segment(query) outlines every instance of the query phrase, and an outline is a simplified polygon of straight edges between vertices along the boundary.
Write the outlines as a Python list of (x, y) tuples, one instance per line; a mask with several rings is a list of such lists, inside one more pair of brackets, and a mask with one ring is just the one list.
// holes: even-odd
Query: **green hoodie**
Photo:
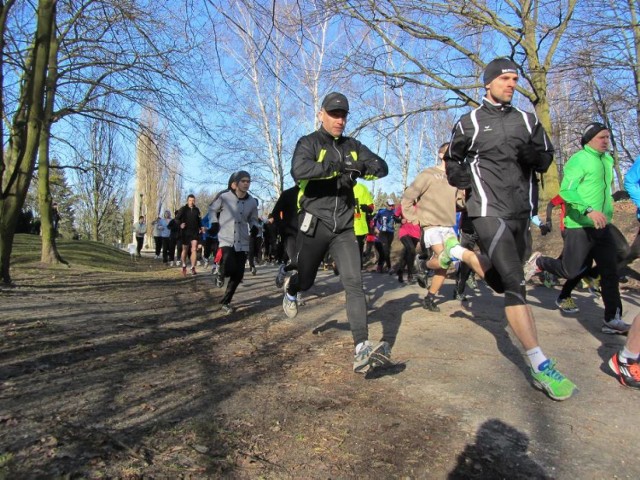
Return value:
[(565, 219), (565, 228), (575, 228), (594, 227), (594, 222), (583, 213), (589, 207), (596, 211), (602, 212), (610, 223), (613, 216), (613, 202), (611, 188), (613, 177), (613, 158), (608, 152), (600, 153), (586, 144), (583, 149), (571, 156), (564, 168), (564, 174), (559, 193), (567, 205), (567, 213)]

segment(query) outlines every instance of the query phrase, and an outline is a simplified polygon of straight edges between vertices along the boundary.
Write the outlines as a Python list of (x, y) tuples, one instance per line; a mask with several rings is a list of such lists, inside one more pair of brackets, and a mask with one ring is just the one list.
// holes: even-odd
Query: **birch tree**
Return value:
[[(330, 3), (336, 13), (353, 19), (368, 29), (409, 64), (400, 70), (392, 70), (378, 62), (377, 52), (362, 51), (358, 35), (351, 44), (356, 51), (354, 67), (373, 76), (382, 76), (387, 83), (410, 83), (442, 91), (441, 100), (457, 107), (478, 105), (478, 100), (471, 95), (474, 90), (482, 86), (478, 80), (478, 73), (485, 67), (487, 62), (500, 55), (510, 57), (519, 65), (521, 80), (518, 90), (534, 107), (539, 120), (549, 133), (553, 133), (547, 93), (549, 73), (554, 65), (554, 59), (573, 14), (577, 0), (562, 0), (555, 2), (524, 0), (504, 2), (498, 0), (428, 1), (411, 0), (407, 1), (387, 0), (372, 2), (364, 0), (336, 0)], [(548, 199), (558, 192), (558, 171), (552, 168), (546, 175), (543, 196)]]

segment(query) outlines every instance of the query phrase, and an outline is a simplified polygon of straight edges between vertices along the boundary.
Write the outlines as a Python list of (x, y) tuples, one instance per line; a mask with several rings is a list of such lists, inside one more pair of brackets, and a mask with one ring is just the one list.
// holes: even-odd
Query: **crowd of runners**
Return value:
[[(351, 105), (342, 93), (333, 92), (324, 97), (318, 113), (319, 129), (297, 140), (290, 168), (295, 186), (283, 192), (265, 222), (258, 217), (258, 201), (250, 195), (251, 173), (239, 170), (230, 177), (227, 189), (218, 194), (203, 217), (191, 194), (182, 209), (157, 221), (161, 238), (155, 254), (169, 264), (181, 263), (182, 275), (195, 274), (199, 251), (202, 266), (211, 260), (215, 286), (226, 289), (221, 301), (223, 312), (232, 313), (231, 301), (248, 265), (254, 275), (261, 260), (279, 265), (274, 282), (283, 291), (283, 312), (289, 319), (297, 316), (306, 291), (313, 287), (319, 268), (332, 268), (342, 283), (346, 297), (346, 313), (354, 343), (353, 372), (361, 373), (391, 365), (390, 339), (369, 340), (366, 301), (361, 272), (375, 256), (375, 272), (395, 274), (399, 282), (416, 282), (427, 290), (422, 306), (429, 312), (439, 312), (438, 295), (450, 269), (455, 269), (454, 299), (466, 301), (465, 288), (477, 277), (504, 297), (505, 318), (528, 358), (533, 385), (555, 400), (569, 399), (578, 388), (543, 350), (537, 334), (534, 314), (527, 301), (526, 281), (539, 274), (547, 286), (566, 279), (556, 304), (565, 313), (579, 313), (570, 293), (582, 281), (587, 282), (593, 293), (601, 296), (604, 305), (602, 333), (628, 336), (626, 345), (609, 360), (609, 367), (623, 385), (640, 388), (640, 318), (629, 325), (623, 321), (619, 284), (622, 268), (639, 255), (640, 240), (629, 246), (624, 237), (613, 225), (613, 160), (609, 152), (610, 132), (607, 126), (594, 121), (580, 131), (581, 148), (565, 164), (559, 195), (549, 203), (545, 222), (538, 215), (538, 179), (553, 164), (553, 144), (536, 116), (511, 105), (519, 77), (516, 64), (502, 57), (489, 62), (481, 79), (487, 91), (479, 107), (461, 116), (453, 128), (450, 139), (439, 148), (435, 165), (419, 173), (396, 203), (390, 199), (378, 210), (363, 180), (375, 180), (388, 175), (388, 164), (358, 140), (343, 135)], [(565, 244), (560, 258), (545, 257), (532, 250), (531, 228), (539, 228), (543, 235), (552, 230), (551, 209), (561, 207), (559, 227)], [(640, 210), (640, 160), (626, 176), (625, 188)], [(393, 240), (397, 237), (401, 246), (400, 255), (391, 255)], [(181, 259), (174, 259), (174, 239)], [(140, 221), (135, 233), (143, 230)]]

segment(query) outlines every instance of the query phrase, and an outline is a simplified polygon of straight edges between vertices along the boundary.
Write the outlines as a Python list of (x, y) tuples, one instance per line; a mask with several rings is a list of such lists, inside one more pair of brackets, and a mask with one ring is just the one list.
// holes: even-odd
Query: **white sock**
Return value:
[(287, 291), (286, 295), (288, 300), (291, 301), (295, 301), (297, 297), (290, 295)]
[(625, 346), (619, 353), (620, 358), (623, 362), (627, 363), (628, 360), (637, 360), (640, 354), (640, 353), (632, 352)]
[(531, 366), (536, 373), (540, 371), (539, 367), (548, 359), (543, 353), (540, 347), (536, 347), (526, 351), (527, 356)]
[(451, 256), (459, 260), (462, 260), (462, 257), (464, 253), (467, 249), (464, 248), (460, 245), (456, 245), (455, 247), (451, 248), (450, 252), (450, 256)]

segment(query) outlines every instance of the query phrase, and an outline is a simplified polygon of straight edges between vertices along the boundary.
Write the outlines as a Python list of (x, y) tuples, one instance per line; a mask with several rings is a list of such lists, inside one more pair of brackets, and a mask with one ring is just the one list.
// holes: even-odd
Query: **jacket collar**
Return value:
[(599, 157), (602, 157), (608, 154), (609, 153), (608, 151), (602, 152), (602, 153), (594, 149), (588, 145), (585, 145), (583, 148), (585, 151), (593, 155), (595, 155)]
[(512, 109), (513, 108), (511, 103), (502, 104), (500, 103), (495, 103), (490, 100), (485, 96), (482, 100), (483, 104), (483, 106), (490, 110), (491, 111), (507, 111)]
[(321, 125), (318, 131), (325, 137), (332, 140), (338, 140), (341, 138), (343, 138), (343, 136), (337, 137), (335, 137), (325, 130), (323, 126)]

